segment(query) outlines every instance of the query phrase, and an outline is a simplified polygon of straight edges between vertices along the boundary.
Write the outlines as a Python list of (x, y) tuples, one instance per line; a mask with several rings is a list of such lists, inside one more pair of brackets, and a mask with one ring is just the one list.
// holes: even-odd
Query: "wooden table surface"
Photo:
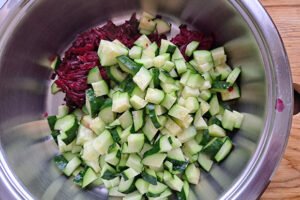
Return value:
[[(293, 116), (293, 120), (291, 132), (289, 139), (287, 148), (285, 152), (284, 157), (281, 161), (280, 165), (272, 179), (272, 181), (266, 190), (261, 199), (286, 199), (293, 200), (300, 199), (300, 114)], [(284, 42), (289, 58), (294, 83), (300, 84), (300, 0), (261, 0), (261, 2), (272, 18), (278, 29)]]

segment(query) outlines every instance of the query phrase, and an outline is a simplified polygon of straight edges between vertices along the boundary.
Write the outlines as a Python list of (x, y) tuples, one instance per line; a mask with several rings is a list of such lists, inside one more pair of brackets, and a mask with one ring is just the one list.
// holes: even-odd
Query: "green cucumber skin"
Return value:
[(115, 129), (111, 129), (110, 132), (114, 141), (114, 142), (119, 143), (121, 139), (118, 132), (117, 133), (117, 128), (113, 128)]
[(103, 103), (101, 107), (100, 106), (100, 110), (103, 110), (105, 108), (113, 106), (112, 105), (112, 99), (111, 98), (107, 98)]
[(91, 111), (91, 113), (90, 113), (93, 118), (96, 117), (99, 112), (101, 107), (105, 101), (105, 98), (103, 97), (97, 97), (94, 95), (94, 91), (90, 88), (91, 89), (86, 90), (86, 96), (89, 98), (87, 99), (90, 103)]
[(142, 174), (141, 175), (144, 180), (149, 183), (153, 185), (157, 185), (157, 178), (146, 173), (147, 172), (142, 172)]
[(51, 135), (54, 140), (56, 144), (58, 144), (57, 137), (58, 135), (59, 137), (60, 133), (58, 130), (53, 130), (51, 133)]
[(160, 86), (159, 73), (159, 69), (155, 68), (152, 69), (153, 79), (154, 87), (157, 88), (161, 87)]
[(181, 173), (182, 172), (185, 170), (189, 163), (189, 161), (181, 161), (169, 158), (165, 159), (173, 164), (173, 171), (177, 171)]
[(47, 117), (47, 121), (51, 131), (54, 131), (54, 127), (57, 120), (57, 118), (54, 114), (54, 116), (49, 116)]
[(79, 126), (76, 116), (74, 116), (75, 120), (74, 126), (72, 126), (72, 128), (65, 132), (67, 136), (67, 138), (63, 139), (63, 142), (67, 145), (69, 144), (76, 138)]
[(57, 118), (54, 114), (54, 116), (48, 116), (47, 119), (48, 124), (51, 131), (51, 135), (54, 140), (56, 143), (57, 144), (58, 144), (57, 140), (57, 136), (61, 133), (59, 131), (54, 129), (55, 124), (57, 120)]
[(130, 75), (135, 75), (139, 70), (139, 69), (143, 66), (135, 62), (127, 56), (123, 55), (118, 57), (117, 58), (118, 62), (122, 70), (126, 72), (132, 74)]
[(160, 151), (159, 142), (159, 141), (155, 143), (153, 147), (154, 148), (152, 148), (144, 153), (144, 154), (143, 158), (147, 158), (146, 157), (154, 154), (159, 152)]
[(84, 176), (86, 171), (87, 171), (88, 167), (85, 168), (76, 175), (73, 180), (74, 183), (80, 186), (82, 186)]
[(222, 139), (218, 138), (216, 138), (214, 142), (211, 145), (207, 146), (204, 147), (203, 152), (204, 152), (211, 156), (212, 157), (217, 153), (223, 144), (223, 143)]
[(156, 128), (160, 128), (161, 126), (161, 124), (160, 124), (157, 116), (155, 110), (155, 105), (153, 104), (148, 104), (146, 107), (147, 110), (150, 118), (151, 119), (153, 124), (155, 127)]
[(111, 180), (115, 178), (116, 176), (117, 178), (117, 174), (108, 170), (107, 169), (101, 177), (103, 179), (107, 180)]
[(59, 170), (63, 171), (66, 167), (68, 163), (68, 162), (64, 157), (63, 155), (58, 155), (54, 157), (53, 160), (55, 163), (55, 164)]
[(213, 116), (209, 119), (208, 124), (209, 125), (216, 124), (217, 125), (221, 127), (222, 127), (222, 123), (217, 117)]
[(216, 81), (212, 83), (212, 89), (210, 90), (217, 92), (222, 92), (227, 90), (231, 85), (230, 83), (223, 81)]

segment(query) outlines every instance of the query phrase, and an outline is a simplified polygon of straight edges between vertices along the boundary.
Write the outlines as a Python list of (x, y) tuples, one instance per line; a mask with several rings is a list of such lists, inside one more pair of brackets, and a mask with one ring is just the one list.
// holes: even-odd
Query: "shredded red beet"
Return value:
[[(108, 79), (105, 68), (101, 67), (97, 53), (99, 45), (101, 39), (109, 40), (111, 41), (117, 39), (129, 48), (133, 46), (134, 42), (140, 35), (138, 28), (139, 22), (134, 13), (129, 20), (120, 25), (115, 25), (112, 21), (108, 21), (104, 26), (91, 29), (77, 36), (71, 47), (65, 52), (63, 59), (56, 72), (58, 78), (55, 82), (60, 89), (66, 94), (65, 101), (69, 107), (82, 107), (85, 102), (85, 90), (90, 87), (87, 83), (87, 75), (90, 69), (98, 65), (102, 77), (106, 80)], [(185, 51), (186, 45), (193, 40), (200, 41), (200, 49), (210, 49), (212, 42), (212, 37), (205, 37), (201, 32), (191, 31), (187, 30), (186, 26), (180, 26), (180, 34), (173, 38), (172, 42), (180, 47), (180, 51)], [(148, 36), (152, 42), (157, 42), (159, 46), (162, 38), (166, 39), (166, 35), (161, 35), (154, 33)]]
[[(185, 55), (185, 51), (186, 47), (189, 43), (193, 41), (197, 41), (200, 42), (198, 49), (204, 50), (208, 50), (211, 49), (213, 42), (213, 37), (211, 36), (206, 36), (204, 33), (197, 31), (188, 30), (186, 25), (182, 25), (178, 28), (180, 28), (180, 33), (175, 36), (175, 37), (171, 39), (171, 42), (178, 46), (183, 55)], [(190, 58), (186, 57), (186, 61), (187, 60)]]

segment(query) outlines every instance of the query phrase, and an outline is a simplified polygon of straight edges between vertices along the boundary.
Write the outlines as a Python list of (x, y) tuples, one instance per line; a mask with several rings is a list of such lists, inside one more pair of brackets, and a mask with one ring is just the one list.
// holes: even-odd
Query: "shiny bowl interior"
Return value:
[[(254, 1), (253, 5), (247, 5), (246, 1), (174, 0), (121, 0), (117, 1), (91, 0), (83, 2), (79, 0), (65, 1), (54, 0), (50, 1), (45, 0), (33, 1), (17, 4), (17, 11), (7, 24), (3, 23), (0, 38), (0, 114), (1, 168), (3, 173), (0, 177), (6, 184), (0, 188), (9, 198), (17, 197), (27, 199), (107, 199), (107, 191), (103, 188), (81, 191), (69, 180), (62, 176), (52, 163), (51, 158), (58, 152), (55, 144), (49, 136), (49, 131), (43, 113), (55, 114), (57, 105), (62, 102), (63, 95), (51, 96), (49, 90), (49, 79), (51, 72), (48, 67), (49, 63), (48, 58), (55, 53), (62, 54), (78, 33), (111, 19), (117, 22), (128, 18), (132, 13), (144, 10), (160, 14), (176, 25), (184, 23), (207, 33), (213, 33), (216, 40), (216, 45), (224, 45), (231, 66), (241, 66), (243, 72), (240, 80), (242, 96), (238, 101), (231, 102), (233, 108), (245, 113), (245, 119), (241, 129), (233, 135), (233, 139), (235, 147), (230, 157), (219, 165), (215, 165), (210, 173), (201, 173), (201, 184), (192, 188), (191, 199), (211, 199), (226, 198), (230, 199), (241, 197), (256, 198), (261, 192), (268, 181), (280, 157), (286, 141), (290, 124), (291, 97), (290, 74), (283, 47), (279, 45), (282, 64), (287, 67), (281, 75), (287, 77), (280, 77), (276, 71), (277, 64), (265, 32), (255, 22), (254, 11), (247, 13), (246, 10), (255, 7), (267, 24), (271, 22), (258, 2)], [(266, 156), (271, 140), (278, 131), (282, 133), (277, 150), (273, 145), (274, 156), (267, 166), (261, 166), (259, 159)], [(255, 170), (269, 170), (261, 176), (263, 182), (255, 184), (246, 183), (245, 178), (254, 179)], [(277, 96), (282, 98), (286, 104), (286, 108), (280, 117), (274, 109)], [(277, 120), (285, 121), (286, 126), (279, 128), (275, 124)], [(278, 34), (271, 23), (272, 34)], [(8, 1), (5, 9), (11, 9)], [(282, 92), (280, 87), (285, 87), (286, 91)], [(244, 186), (249, 189), (243, 191)], [(283, 85), (277, 86), (280, 81)], [(240, 187), (241, 191), (236, 190)]]

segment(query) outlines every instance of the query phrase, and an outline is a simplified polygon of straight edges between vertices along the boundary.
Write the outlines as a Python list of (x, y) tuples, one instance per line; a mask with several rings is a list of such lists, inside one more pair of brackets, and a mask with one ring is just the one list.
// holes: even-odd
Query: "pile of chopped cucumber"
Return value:
[[(81, 187), (104, 185), (108, 190), (110, 196), (122, 197), (127, 200), (137, 200), (142, 199), (163, 200), (175, 193), (179, 199), (189, 199), (189, 190), (190, 184), (198, 184), (200, 180), (200, 170), (209, 172), (215, 162), (219, 163), (229, 154), (233, 147), (231, 139), (227, 136), (235, 129), (240, 128), (243, 118), (243, 114), (229, 108), (224, 102), (239, 98), (240, 92), (236, 81), (242, 71), (239, 67), (233, 69), (226, 64), (226, 56), (223, 46), (210, 51), (202, 50), (197, 50), (199, 43), (193, 40), (187, 47), (185, 53), (191, 59), (188, 63), (177, 47), (169, 41), (162, 39), (160, 47), (155, 43), (151, 43), (146, 34), (152, 33), (156, 23), (151, 16), (143, 14), (139, 27), (143, 35), (137, 39), (134, 46), (129, 49), (117, 40), (111, 41), (101, 40), (98, 53), (102, 67), (106, 68), (110, 81), (102, 80), (98, 66), (89, 71), (87, 81), (91, 87), (86, 92), (86, 105), (81, 109), (71, 110), (65, 105), (59, 106), (57, 116), (48, 116), (48, 121), (52, 134), (61, 154), (55, 157), (54, 161), (58, 168), (68, 177), (72, 177), (74, 182)], [(160, 31), (165, 32), (165, 27), (161, 26)]]

